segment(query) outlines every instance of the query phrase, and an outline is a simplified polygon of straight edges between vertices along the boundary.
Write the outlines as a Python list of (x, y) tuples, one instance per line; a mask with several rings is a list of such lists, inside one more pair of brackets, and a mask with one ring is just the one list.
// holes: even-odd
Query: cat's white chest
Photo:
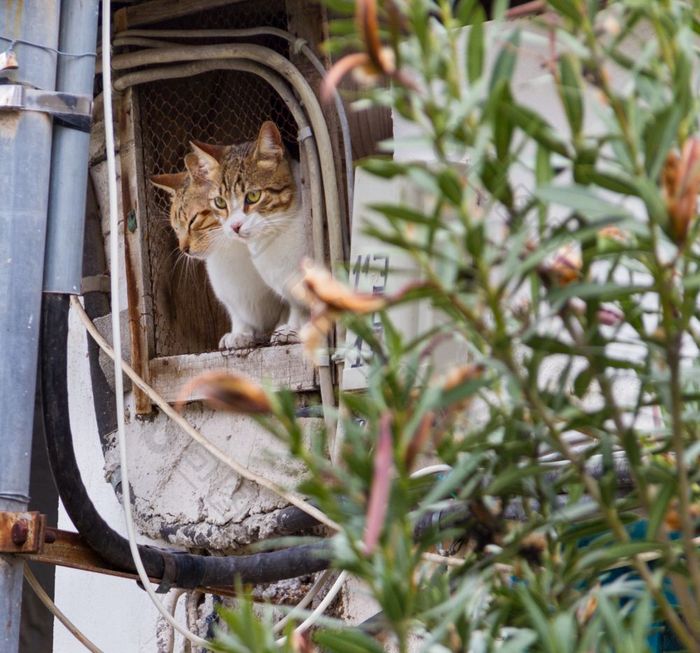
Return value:
[(230, 313), (234, 324), (238, 322), (251, 327), (255, 332), (270, 332), (280, 320), (284, 307), (269, 287), (263, 280), (253, 264), (248, 247), (240, 241), (230, 240), (218, 247), (206, 258), (206, 266), (211, 285), (217, 297), (226, 307)]
[(298, 219), (301, 224), (292, 224), (286, 232), (278, 234), (271, 238), (257, 242), (251, 243), (250, 252), (253, 263), (263, 279), (269, 286), (282, 296), (289, 301), (294, 299), (290, 289), (298, 280), (301, 273), (301, 262), (307, 254), (307, 239), (303, 227), (303, 215), (299, 215)]

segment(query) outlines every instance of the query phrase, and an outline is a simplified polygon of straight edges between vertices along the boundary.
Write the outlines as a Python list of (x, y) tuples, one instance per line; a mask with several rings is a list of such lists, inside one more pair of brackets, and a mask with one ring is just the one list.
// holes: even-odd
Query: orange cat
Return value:
[(231, 318), (231, 331), (223, 335), (219, 343), (221, 349), (244, 348), (267, 341), (276, 326), (287, 318), (288, 311), (284, 302), (263, 281), (252, 262), (249, 250), (242, 242), (225, 237), (217, 207), (223, 200), (220, 196), (221, 176), (209, 163), (224, 154), (226, 149), (193, 144), (194, 153), (185, 156), (186, 172), (151, 177), (151, 182), (171, 195), (170, 223), (177, 236), (180, 250), (190, 257), (204, 261), (213, 291), (226, 308)]

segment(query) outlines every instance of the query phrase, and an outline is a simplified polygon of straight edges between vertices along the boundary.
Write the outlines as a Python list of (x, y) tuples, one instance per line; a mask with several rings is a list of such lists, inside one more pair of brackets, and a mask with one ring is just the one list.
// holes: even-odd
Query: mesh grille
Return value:
[[(296, 124), (281, 99), (265, 81), (253, 74), (226, 70), (221, 70), (181, 79), (157, 81), (137, 87), (140, 116), (145, 181), (152, 175), (184, 170), (183, 159), (189, 150), (189, 140), (226, 144), (254, 139), (263, 120), (273, 120), (278, 126), (292, 154), (296, 154)], [(155, 354), (161, 356), (216, 350), (219, 338), (229, 329), (228, 318), (210, 290), (203, 264), (187, 261), (176, 262), (178, 258), (177, 241), (168, 223), (169, 200), (166, 194), (145, 183), (148, 249), (154, 310)], [(251, 1), (240, 3), (163, 23), (156, 27), (197, 29), (263, 26), (286, 27), (286, 16), (282, 2)], [(287, 56), (287, 44), (275, 38), (264, 37), (254, 40)]]

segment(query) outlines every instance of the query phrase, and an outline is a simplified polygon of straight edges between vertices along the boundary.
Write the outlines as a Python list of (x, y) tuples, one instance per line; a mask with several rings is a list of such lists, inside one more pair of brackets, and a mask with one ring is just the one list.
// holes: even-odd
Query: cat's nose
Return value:
[(190, 248), (189, 244), (185, 244), (181, 246), (181, 249), (184, 254), (189, 254)]
[(232, 230), (237, 234), (239, 234), (242, 224), (241, 222), (234, 222), (231, 226)]

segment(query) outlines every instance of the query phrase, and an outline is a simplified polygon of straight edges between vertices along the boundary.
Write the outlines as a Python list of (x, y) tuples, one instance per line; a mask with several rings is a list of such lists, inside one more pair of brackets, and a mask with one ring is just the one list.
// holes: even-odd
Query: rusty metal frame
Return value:
[(38, 512), (0, 512), (0, 554), (24, 554), (37, 553), (41, 548), (45, 540), (46, 517)]
[[(20, 555), (28, 560), (139, 581), (137, 574), (115, 568), (85, 543), (78, 533), (66, 531), (46, 526), (46, 516), (38, 512), (0, 512), (0, 554), (9, 554)], [(236, 596), (233, 587), (217, 586), (202, 586), (194, 589), (204, 592), (228, 596)], [(153, 583), (159, 583), (161, 579), (152, 578)]]

